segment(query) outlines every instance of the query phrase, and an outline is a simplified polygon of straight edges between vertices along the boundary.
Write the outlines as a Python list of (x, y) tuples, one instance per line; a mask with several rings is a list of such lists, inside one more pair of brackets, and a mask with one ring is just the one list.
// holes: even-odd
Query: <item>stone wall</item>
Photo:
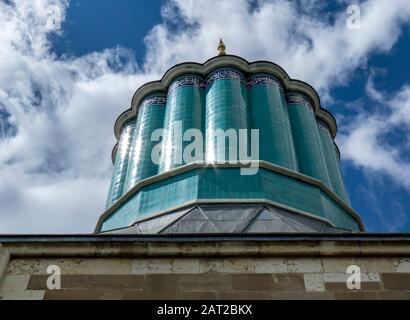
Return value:
[[(392, 239), (388, 236), (375, 238), (364, 237), (333, 240), (325, 237), (304, 238), (292, 236), (279, 239), (256, 237), (241, 240), (227, 237), (214, 237), (190, 240), (170, 237), (127, 237), (115, 236), (105, 237), (97, 236), (73, 237), (5, 239), (0, 247), (0, 298), (5, 299), (218, 299), (410, 299), (410, 242), (409, 237)], [(346, 268), (351, 265), (358, 265), (361, 271), (361, 289), (349, 290), (346, 284)], [(49, 290), (47, 286), (47, 268), (52, 264), (61, 268), (61, 289)]]

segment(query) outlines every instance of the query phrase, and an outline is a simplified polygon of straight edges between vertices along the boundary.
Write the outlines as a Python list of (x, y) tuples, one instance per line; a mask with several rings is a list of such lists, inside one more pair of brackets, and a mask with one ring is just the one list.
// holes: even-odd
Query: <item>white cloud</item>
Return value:
[[(146, 38), (147, 54), (144, 64), (137, 67), (131, 52), (123, 48), (115, 48), (78, 57), (56, 58), (48, 36), (52, 33), (65, 31), (47, 30), (48, 11), (43, 9), (51, 5), (60, 5), (64, 19), (68, 3), (63, 0), (40, 0), (33, 2), (19, 0), (14, 3), (0, 2), (0, 116), (0, 233), (15, 232), (91, 232), (104, 205), (111, 173), (110, 152), (114, 142), (112, 128), (117, 115), (127, 108), (134, 91), (143, 83), (160, 77), (164, 71), (176, 63), (189, 60), (201, 62), (215, 55), (217, 40), (223, 36), (228, 53), (239, 55), (249, 60), (268, 59), (280, 64), (293, 77), (309, 82), (329, 99), (329, 89), (334, 86), (348, 83), (349, 77), (359, 67), (363, 66), (371, 53), (390, 50), (399, 37), (402, 24), (410, 18), (410, 4), (405, 0), (397, 0), (393, 6), (388, 0), (367, 1), (362, 4), (362, 30), (347, 30), (345, 23), (347, 15), (344, 9), (336, 15), (334, 23), (330, 23), (320, 15), (321, 6), (318, 1), (305, 1), (304, 11), (298, 6), (285, 0), (259, 1), (256, 8), (251, 8), (248, 2), (235, 0), (169, 1), (163, 8), (164, 23), (154, 26)], [(364, 131), (357, 131), (355, 136), (345, 137), (347, 142), (371, 139), (371, 145), (382, 160), (390, 157), (389, 168), (400, 162), (395, 154), (385, 149), (378, 149), (379, 141), (368, 133), (381, 131), (378, 118)], [(357, 148), (354, 143), (346, 143), (347, 153)], [(368, 166), (368, 158), (356, 160), (364, 166)], [(385, 163), (378, 163), (373, 169), (384, 170)], [(397, 108), (395, 114), (409, 115), (403, 109)]]
[(90, 232), (99, 214), (103, 211), (111, 173), (110, 152), (114, 143), (113, 124), (118, 114), (128, 107), (135, 88), (156, 76), (141, 73), (127, 50), (118, 48), (92, 53), (82, 57), (57, 59), (46, 36), (55, 30), (47, 30), (47, 5), (58, 4), (65, 10), (66, 2), (48, 1), (36, 1), (34, 6), (23, 0), (11, 5), (0, 2), (0, 24), (6, 26), (5, 32), (0, 33), (0, 114), (9, 114), (7, 118), (3, 117), (0, 145), (0, 233), (15, 232)]
[(386, 174), (399, 184), (410, 190), (410, 164), (406, 158), (401, 152), (406, 146), (402, 144), (398, 143), (391, 139), (384, 139), (385, 136), (397, 130), (407, 135), (404, 140), (409, 140), (410, 124), (410, 86), (404, 86), (397, 92), (390, 96), (377, 90), (374, 85), (373, 78), (374, 73), (372, 72), (366, 87), (366, 91), (369, 97), (382, 108), (374, 108), (371, 110), (361, 110), (353, 122), (343, 128), (344, 133), (339, 135), (338, 139), (343, 151), (342, 155), (344, 159), (351, 160), (354, 164), (364, 168), (367, 170), (380, 171)]
[(397, 182), (405, 187), (410, 188), (410, 164), (401, 159), (397, 148), (382, 141), (382, 136), (390, 131), (394, 129), (385, 122), (383, 118), (366, 114), (357, 118), (345, 131), (351, 131), (346, 135), (341, 136), (339, 140), (342, 150), (343, 159), (351, 160), (357, 165), (362, 167), (367, 170), (381, 171), (389, 175)]
[[(346, 27), (347, 13), (345, 9), (334, 14), (335, 21), (331, 24), (322, 18), (320, 1), (303, 1), (299, 7), (292, 2), (282, 0), (268, 1), (259, 1), (257, 9), (251, 10), (248, 1), (173, 0), (164, 10), (173, 24), (180, 24), (181, 16), (185, 24), (195, 26), (177, 31), (169, 28), (167, 23), (155, 27), (147, 37), (148, 51), (147, 65), (161, 73), (174, 63), (189, 60), (204, 61), (215, 54), (215, 45), (220, 36), (224, 39), (228, 52), (252, 60), (266, 59), (278, 63), (293, 77), (309, 82), (323, 94), (327, 94), (329, 87), (346, 83), (353, 70), (365, 63), (371, 52), (382, 52), (390, 50), (399, 37), (401, 24), (410, 19), (410, 3), (405, 0), (396, 0), (393, 6), (390, 0), (365, 1), (361, 5), (361, 30), (351, 30)], [(181, 15), (175, 15), (176, 7)], [(302, 14), (300, 8), (304, 8)]]
[(386, 190), (390, 191), (389, 194), (394, 193), (394, 188), (387, 182), (385, 180), (377, 179), (377, 176), (370, 174), (367, 175), (368, 184), (364, 185), (358, 185), (356, 191), (361, 202), (365, 203), (371, 210), (368, 216), (364, 217), (366, 229), (375, 232), (398, 232), (403, 231), (403, 226), (407, 224), (408, 219), (406, 209), (403, 207), (406, 205), (395, 199), (389, 199), (389, 209), (386, 215)]

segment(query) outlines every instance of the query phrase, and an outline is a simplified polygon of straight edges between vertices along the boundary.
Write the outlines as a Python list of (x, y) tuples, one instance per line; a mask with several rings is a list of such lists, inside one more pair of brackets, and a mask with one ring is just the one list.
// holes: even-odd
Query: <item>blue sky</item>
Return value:
[[(133, 93), (143, 83), (160, 78), (165, 71), (174, 64), (188, 60), (202, 62), (215, 55), (215, 48), (219, 37), (223, 37), (229, 53), (239, 55), (250, 61), (265, 59), (278, 63), (293, 77), (308, 82), (318, 90), (324, 106), (337, 117), (339, 128), (337, 142), (342, 154), (342, 169), (353, 207), (363, 218), (367, 231), (410, 232), (410, 75), (410, 2), (402, 0), (337, 1), (333, 2), (310, 0), (289, 1), (281, 0), (248, 1), (242, 0), (186, 0), (140, 1), (126, 0), (40, 0), (33, 2), (8, 0), (0, 3), (0, 25), (4, 26), (0, 36), (0, 233), (72, 233), (91, 232), (99, 215), (103, 211), (112, 169), (110, 153), (115, 141), (112, 130), (116, 117), (128, 107)], [(346, 27), (347, 7), (355, 3), (360, 10), (360, 28), (352, 30)], [(62, 19), (60, 28), (49, 28), (48, 21), (57, 6)]]
[(72, 54), (77, 56), (86, 54), (93, 51), (100, 51), (109, 48), (120, 46), (132, 49), (135, 54), (137, 62), (141, 63), (145, 53), (144, 38), (153, 26), (161, 22), (161, 15), (160, 13), (162, 1), (134, 0), (121, 0), (117, 1), (107, 0), (73, 0), (67, 10), (67, 18), (62, 25), (64, 32), (64, 36), (60, 37), (58, 36), (53, 38), (54, 50), (59, 55), (68, 54)]

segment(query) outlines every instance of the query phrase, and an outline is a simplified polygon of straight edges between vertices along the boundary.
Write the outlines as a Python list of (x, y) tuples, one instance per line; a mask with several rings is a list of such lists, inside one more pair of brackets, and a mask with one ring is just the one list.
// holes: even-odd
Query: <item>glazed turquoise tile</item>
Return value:
[(330, 181), (330, 188), (342, 199), (349, 204), (349, 200), (347, 194), (342, 176), (340, 171), (338, 155), (337, 155), (334, 143), (330, 133), (329, 129), (326, 124), (319, 120), (317, 122), (322, 146), (326, 163), (328, 174)]
[(292, 136), (285, 98), (281, 85), (277, 79), (271, 75), (267, 74), (256, 74), (248, 79), (247, 84), (249, 92), (249, 105), (251, 116), (251, 128), (259, 130), (260, 159), (297, 171), (297, 161)]
[(300, 172), (307, 175), (321, 180), (325, 185), (330, 186), (330, 180), (328, 175), (320, 138), (312, 106), (311, 105), (307, 98), (300, 94), (294, 92), (286, 94), (288, 112), (292, 130), (292, 134)]
[(248, 129), (247, 92), (246, 85), (243, 74), (236, 69), (225, 68), (215, 70), (207, 77), (205, 121), (206, 143), (206, 160), (209, 162), (224, 162), (230, 160), (238, 160), (238, 143), (227, 139), (216, 139), (214, 134), (219, 130), (227, 131), (228, 130), (235, 130), (237, 138), (239, 136), (238, 129)]
[[(204, 136), (203, 122), (204, 112), (204, 91), (203, 86), (204, 80), (201, 76), (195, 75), (186, 75), (178, 78), (173, 81), (169, 89), (165, 114), (164, 127), (166, 131), (165, 141), (162, 151), (162, 156), (158, 172), (162, 173), (196, 160), (203, 160), (203, 155), (201, 158), (190, 161), (184, 157), (184, 151), (195, 139), (190, 137), (191, 140), (184, 139), (184, 133), (191, 129), (197, 130)], [(196, 157), (201, 156), (201, 154), (197, 154)]]
[(134, 221), (143, 219), (151, 215), (196, 199), (197, 198), (198, 176), (195, 172), (188, 172), (145, 187), (134, 195), (112, 215), (105, 220), (102, 227), (102, 231), (114, 229), (129, 225)]
[(328, 196), (319, 188), (306, 182), (261, 168), (256, 175), (242, 176), (238, 168), (208, 168), (206, 169), (196, 169), (152, 184), (142, 188), (103, 222), (102, 231), (114, 229), (130, 225), (136, 221), (141, 220), (160, 212), (180, 206), (194, 200), (253, 200), (269, 200), (281, 205), (299, 210), (314, 216), (327, 219), (337, 227), (352, 230), (359, 230), (358, 224), (345, 209)]
[(125, 191), (127, 191), (140, 181), (146, 178), (156, 175), (158, 172), (158, 165), (152, 160), (151, 155), (153, 147), (161, 141), (152, 141), (152, 135), (155, 130), (163, 128), (165, 110), (166, 96), (160, 93), (155, 95), (152, 95), (143, 100), (140, 106), (137, 118), (133, 141), (133, 145), (130, 151), (129, 163), (128, 168)]
[(136, 124), (134, 119), (126, 124), (123, 128), (118, 145), (118, 149), (115, 162), (114, 170), (107, 200), (106, 207), (108, 208), (118, 200), (122, 195), (124, 191), (125, 182), (127, 174), (130, 151), (132, 146), (133, 138), (134, 133)]

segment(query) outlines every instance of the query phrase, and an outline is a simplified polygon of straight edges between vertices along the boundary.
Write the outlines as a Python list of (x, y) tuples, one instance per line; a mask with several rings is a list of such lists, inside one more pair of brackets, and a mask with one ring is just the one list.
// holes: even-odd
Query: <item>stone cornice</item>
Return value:
[(202, 257), (247, 256), (251, 257), (266, 256), (291, 257), (304, 256), (316, 257), (327, 256), (356, 256), (365, 257), (410, 256), (410, 234), (364, 233), (330, 234), (285, 234), (271, 234), (267, 233), (251, 235), (230, 233), (218, 235), (196, 234), (162, 235), (38, 235), (0, 236), (0, 241), (13, 258), (20, 257), (130, 257), (168, 257), (172, 256), (185, 257)]

